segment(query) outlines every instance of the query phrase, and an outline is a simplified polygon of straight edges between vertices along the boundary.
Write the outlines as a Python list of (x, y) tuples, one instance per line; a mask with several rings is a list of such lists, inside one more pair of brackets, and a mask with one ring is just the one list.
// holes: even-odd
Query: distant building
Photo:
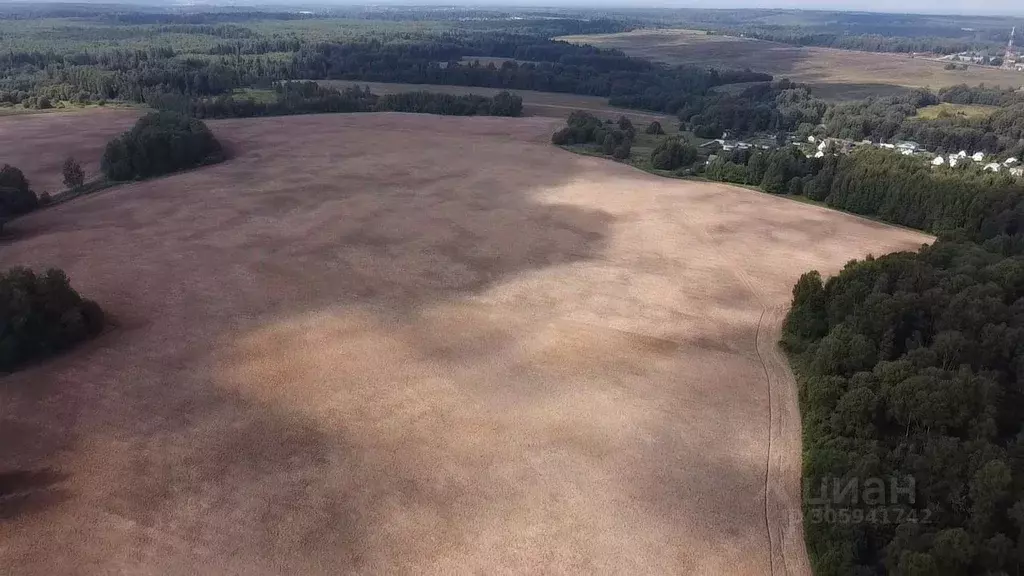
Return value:
[(920, 149), (920, 145), (918, 143), (911, 141), (902, 141), (897, 143), (896, 144), (896, 148), (900, 150), (901, 152), (906, 151), (915, 152)]
[(940, 166), (944, 164), (945, 163), (945, 159), (941, 156), (937, 156), (931, 162), (933, 166)]
[(973, 161), (978, 162), (983, 162), (985, 158), (985, 156), (983, 152), (976, 152), (972, 157)]
[(1007, 159), (1003, 162), (1003, 166), (1008, 167), (1010, 167), (1016, 165), (1019, 161), (1017, 158), (1013, 157)]
[(961, 150), (956, 156), (961, 159), (963, 159), (967, 157), (967, 152), (963, 150)]
[(1001, 165), (998, 163), (988, 163), (984, 168), (985, 171), (999, 172)]
[(808, 142), (814, 144), (812, 143), (816, 143), (816, 140), (815, 136), (811, 135), (807, 137), (807, 140)]
[(949, 166), (952, 167), (956, 167), (960, 161), (962, 159), (957, 155), (950, 155), (948, 159)]
[(1024, 176), (1024, 167), (1014, 167), (1009, 170), (1010, 174), (1016, 177), (1020, 177)]
[(885, 149), (894, 149), (897, 147), (893, 144), (885, 143), (881, 143), (880, 146), (881, 147)]
[(814, 157), (816, 158), (820, 158), (824, 157), (825, 154), (823, 150), (819, 150), (815, 153)]

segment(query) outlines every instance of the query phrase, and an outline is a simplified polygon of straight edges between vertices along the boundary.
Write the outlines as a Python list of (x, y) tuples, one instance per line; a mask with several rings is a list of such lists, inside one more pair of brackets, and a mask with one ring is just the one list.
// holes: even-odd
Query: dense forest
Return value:
[(925, 52), (948, 54), (971, 50), (984, 51), (1001, 56), (1013, 26), (1019, 31), (1024, 27), (1024, 19), (993, 16), (900, 14), (772, 9), (638, 9), (613, 11), (611, 15), (622, 17), (639, 26), (657, 26), (708, 30), (721, 34), (754, 38), (802, 46), (815, 46), (865, 51), (906, 53)]
[(905, 498), (873, 501), (805, 493), (805, 532), (816, 574), (1012, 574), (1017, 572), (1024, 548), (1024, 404), (1021, 367), (1024, 359), (1024, 257), (1017, 229), (1022, 215), (1019, 189), (996, 212), (965, 205), (977, 218), (968, 228), (917, 253), (901, 253), (849, 264), (841, 274), (824, 282), (817, 273), (808, 273), (797, 283), (784, 337), (799, 372), (801, 409), (803, 418), (805, 485), (833, 487), (875, 479), (912, 486)]

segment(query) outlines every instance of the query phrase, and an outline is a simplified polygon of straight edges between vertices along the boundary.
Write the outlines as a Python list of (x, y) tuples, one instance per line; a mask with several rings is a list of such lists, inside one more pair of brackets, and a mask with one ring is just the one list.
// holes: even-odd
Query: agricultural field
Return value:
[(87, 181), (94, 178), (100, 174), (100, 160), (105, 146), (113, 137), (130, 128), (142, 113), (142, 108), (105, 108), (77, 111), (57, 111), (0, 118), (0, 138), (6, 142), (0, 162), (21, 168), (36, 193), (48, 192), (52, 194), (63, 189), (62, 165), (70, 154), (82, 165)]
[[(90, 573), (328, 573), (561, 572), (755, 574), (808, 574), (800, 507), (800, 424), (794, 382), (775, 344), (795, 280), (812, 267), (833, 274), (852, 258), (917, 248), (931, 237), (735, 187), (660, 178), (624, 165), (561, 151), (548, 142), (559, 121), (543, 118), (455, 118), (388, 113), (220, 120), (207, 123), (234, 154), (219, 165), (106, 190), (19, 218), (7, 225), (0, 265), (59, 266), (110, 315), (113, 329), (77, 350), (4, 378), (0, 432), (25, 441), (0, 444), (0, 464), (9, 497), (0, 505), (0, 566), (17, 566), (19, 574)], [(45, 114), (6, 124), (0, 152), (34, 175), (48, 171), (49, 156), (98, 157), (95, 144)], [(96, 130), (115, 135), (132, 119), (113, 115), (90, 119)]]
[(523, 115), (528, 116), (539, 116), (563, 119), (574, 110), (585, 110), (601, 117), (615, 119), (624, 114), (635, 122), (648, 123), (655, 119), (662, 122), (667, 128), (678, 126), (678, 120), (671, 116), (616, 107), (608, 105), (608, 99), (603, 97), (524, 90), (513, 90), (481, 87), (373, 82), (338, 80), (318, 80), (320, 85), (341, 89), (352, 87), (368, 87), (373, 94), (381, 95), (420, 91), (458, 95), (473, 94), (491, 97), (503, 91), (514, 93), (523, 98)]
[(854, 100), (873, 95), (893, 95), (915, 87), (939, 88), (959, 84), (1013, 87), (1024, 86), (1024, 73), (974, 66), (966, 70), (944, 70), (945, 62), (902, 54), (881, 53), (798, 46), (728, 36), (708, 34), (697, 30), (640, 30), (626, 33), (561, 37), (570, 42), (622, 50), (629, 55), (663, 61), (672, 64), (689, 64), (758, 71), (812, 85), (817, 95), (828, 100)]

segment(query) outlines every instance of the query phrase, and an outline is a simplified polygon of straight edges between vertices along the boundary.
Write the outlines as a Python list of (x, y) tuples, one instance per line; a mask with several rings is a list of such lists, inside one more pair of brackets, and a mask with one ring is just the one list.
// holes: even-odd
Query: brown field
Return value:
[(88, 180), (98, 176), (101, 156), (108, 141), (129, 128), (143, 112), (138, 109), (112, 109), (20, 115), (0, 118), (0, 141), (4, 141), (0, 162), (20, 168), (28, 179), (33, 190), (39, 193), (47, 191), (52, 194), (64, 189), (62, 171), (63, 163), (70, 154), (82, 165)]
[[(602, 117), (615, 118), (621, 115), (625, 115), (635, 122), (649, 122), (657, 119), (668, 129), (678, 124), (678, 120), (672, 116), (640, 112), (635, 110), (613, 107), (608, 104), (608, 99), (603, 97), (521, 90), (507, 90), (523, 97), (525, 116), (539, 116), (565, 119), (573, 110), (587, 110)], [(339, 88), (344, 88), (352, 86), (367, 87), (375, 94), (381, 95), (413, 91), (428, 91), (455, 95), (474, 94), (491, 97), (504, 90), (494, 88), (372, 82), (337, 80), (317, 81), (324, 85)]]
[(640, 30), (626, 33), (564, 37), (563, 40), (622, 50), (628, 54), (675, 64), (689, 64), (758, 71), (812, 85), (819, 96), (833, 100), (856, 99), (871, 95), (890, 95), (916, 87), (929, 87), (933, 89), (964, 83), (971, 85), (981, 84), (1017, 87), (1024, 85), (1024, 73), (971, 65), (968, 70), (944, 70), (945, 62), (907, 55), (863, 52), (811, 47), (800, 47), (777, 43), (726, 36), (708, 35), (701, 31), (683, 30)]
[[(607, 160), (578, 156), (546, 144), (558, 120), (371, 114), (286, 117), (209, 123), (237, 154), (224, 164), (96, 193), (13, 221), (0, 248), (0, 265), (62, 266), (81, 292), (98, 301), (115, 321), (111, 331), (77, 350), (0, 380), (0, 565), (24, 575), (82, 573), (191, 574), (486, 573), (807, 574), (799, 509), (800, 433), (794, 384), (775, 343), (794, 280), (811, 267), (834, 273), (850, 258), (918, 247), (928, 236), (726, 185), (662, 179)], [(57, 126), (14, 124), (0, 144), (6, 157), (55, 147), (82, 156), (93, 145)]]

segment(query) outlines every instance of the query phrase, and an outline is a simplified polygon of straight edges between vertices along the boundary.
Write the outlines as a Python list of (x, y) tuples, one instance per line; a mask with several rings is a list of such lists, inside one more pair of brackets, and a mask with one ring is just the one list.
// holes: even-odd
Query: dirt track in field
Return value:
[(505, 119), (376, 114), (291, 117), (209, 123), (237, 156), (218, 166), (101, 192), (14, 221), (0, 249), (0, 265), (60, 266), (116, 320), (116, 329), (72, 353), (0, 380), (0, 564), (22, 574), (87, 573), (576, 573), (807, 574), (799, 515), (799, 427), (794, 384), (774, 344), (794, 280), (811, 267), (832, 273), (853, 257), (916, 248), (928, 237), (746, 190), (720, 185), (661, 179), (606, 160), (571, 155), (546, 143), (557, 123), (543, 118)]

